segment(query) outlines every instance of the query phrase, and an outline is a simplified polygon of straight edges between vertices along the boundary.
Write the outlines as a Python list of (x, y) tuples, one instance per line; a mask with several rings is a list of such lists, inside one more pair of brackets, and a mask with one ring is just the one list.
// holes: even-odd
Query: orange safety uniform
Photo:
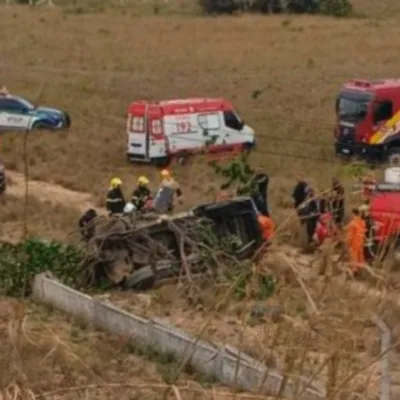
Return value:
[(275, 231), (275, 225), (272, 219), (271, 218), (261, 214), (259, 214), (257, 218), (258, 218), (258, 222), (262, 233), (262, 237), (264, 241), (270, 241)]
[(346, 240), (350, 256), (351, 263), (351, 267), (353, 272), (357, 271), (362, 268), (362, 263), (363, 265), (365, 261), (364, 252), (364, 246), (366, 230), (366, 225), (364, 220), (359, 216), (354, 216), (347, 228), (347, 233)]

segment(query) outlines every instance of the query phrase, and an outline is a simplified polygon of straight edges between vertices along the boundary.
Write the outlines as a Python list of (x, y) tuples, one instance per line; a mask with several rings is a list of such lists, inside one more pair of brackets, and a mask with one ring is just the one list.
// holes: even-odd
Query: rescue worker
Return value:
[(366, 226), (365, 221), (361, 218), (359, 210), (356, 208), (352, 210), (353, 216), (347, 228), (346, 240), (350, 258), (350, 264), (351, 270), (354, 275), (357, 275), (361, 270), (365, 261), (364, 252), (365, 237), (366, 231)]
[(267, 216), (269, 215), (268, 196), (268, 191), (269, 177), (266, 173), (259, 168), (257, 172), (253, 178), (250, 184), (254, 187), (255, 192), (252, 198), (261, 214)]
[(331, 190), (332, 192), (332, 196), (330, 204), (330, 208), (332, 213), (335, 224), (339, 227), (341, 227), (343, 223), (345, 212), (345, 197), (344, 199), (345, 192), (343, 186), (337, 178), (332, 178), (332, 186)]
[[(162, 177), (160, 188), (161, 189), (165, 187), (172, 189), (176, 195), (179, 200), (180, 204), (182, 201), (182, 192), (178, 183), (172, 176), (169, 170), (165, 169), (161, 171), (161, 179)], [(173, 200), (168, 209), (168, 211), (172, 212), (174, 206), (173, 202)]]
[(360, 216), (364, 220), (365, 224), (366, 231), (365, 236), (364, 251), (364, 255), (366, 260), (372, 259), (374, 255), (373, 248), (374, 243), (373, 240), (373, 222), (370, 216), (369, 211), (369, 204), (367, 200), (364, 204), (359, 207)]
[(306, 231), (308, 243), (311, 244), (313, 241), (314, 236), (318, 221), (321, 215), (319, 203), (319, 199), (315, 197), (315, 193), (313, 189), (309, 188), (308, 191), (308, 195), (306, 199), (307, 203), (305, 204), (303, 209), (304, 211), (304, 217), (306, 225)]
[[(307, 182), (303, 180), (301, 176), (297, 176), (297, 183), (292, 193), (292, 197), (294, 201), (294, 206), (299, 217), (302, 218), (304, 209), (300, 207), (304, 202), (306, 200), (309, 188)], [(304, 223), (304, 219), (301, 219), (301, 222)]]
[(95, 229), (94, 221), (97, 216), (97, 212), (93, 209), (88, 209), (82, 216), (79, 220), (78, 223), (79, 230), (84, 241), (88, 241), (89, 239), (93, 237)]
[(5, 204), (5, 200), (6, 182), (6, 177), (5, 168), (2, 162), (0, 160), (0, 200), (2, 204)]
[(151, 200), (151, 192), (149, 188), (148, 189), (149, 181), (146, 176), (141, 176), (138, 180), (137, 187), (133, 192), (131, 203), (135, 206), (135, 209), (139, 211), (143, 209), (148, 201)]
[(377, 182), (374, 171), (371, 171), (367, 174), (361, 179), (362, 183), (362, 195), (364, 200), (369, 200), (371, 196), (375, 189)]
[(122, 183), (121, 178), (113, 178), (110, 183), (110, 187), (107, 195), (106, 202), (106, 206), (110, 216), (113, 215), (122, 215), (124, 211), (125, 204), (126, 204), (124, 196), (121, 189)]
[(332, 230), (330, 224), (332, 220), (332, 215), (328, 212), (321, 214), (320, 218), (319, 218), (313, 239), (318, 246), (322, 245), (326, 238), (330, 237), (332, 234)]
[(259, 224), (262, 235), (263, 240), (266, 242), (270, 242), (275, 232), (275, 225), (273, 221), (270, 217), (265, 215), (261, 213), (258, 213), (257, 219)]

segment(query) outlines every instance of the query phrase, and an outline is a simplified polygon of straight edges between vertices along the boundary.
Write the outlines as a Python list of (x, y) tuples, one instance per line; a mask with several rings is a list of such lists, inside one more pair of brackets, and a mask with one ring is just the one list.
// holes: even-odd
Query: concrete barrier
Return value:
[[(136, 343), (141, 343), (164, 353), (173, 354), (177, 360), (187, 362), (195, 369), (204, 374), (213, 376), (223, 383), (249, 391), (275, 395), (279, 392), (284, 377), (277, 370), (268, 368), (260, 362), (229, 345), (218, 346), (210, 342), (198, 339), (158, 319), (146, 319), (127, 312), (110, 303), (93, 299), (92, 297), (68, 287), (44, 274), (40, 274), (35, 277), (33, 288), (33, 294), (36, 299), (68, 313), (82, 318), (96, 326), (115, 334), (124, 336), (131, 339)], [(293, 399), (299, 391), (303, 392), (302, 398), (308, 400), (318, 400), (325, 399), (325, 392), (322, 388), (309, 384), (305, 378), (298, 382), (287, 381), (282, 396)]]

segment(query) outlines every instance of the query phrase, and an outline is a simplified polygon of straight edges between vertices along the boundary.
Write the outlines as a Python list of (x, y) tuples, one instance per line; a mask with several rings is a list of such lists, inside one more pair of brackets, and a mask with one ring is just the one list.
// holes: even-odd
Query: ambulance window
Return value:
[(389, 101), (379, 101), (374, 103), (374, 123), (378, 123), (390, 119), (393, 115), (393, 106), (392, 101), (388, 100)]
[(144, 118), (142, 117), (133, 117), (132, 120), (132, 131), (135, 132), (143, 132), (144, 130)]
[(212, 130), (216, 130), (220, 128), (220, 122), (219, 115), (216, 113), (211, 113), (209, 114), (200, 114), (198, 118), (198, 121), (201, 129)]
[(242, 130), (243, 126), (243, 122), (240, 121), (237, 117), (235, 113), (231, 111), (225, 111), (224, 113), (224, 117), (225, 125), (230, 128), (236, 130)]

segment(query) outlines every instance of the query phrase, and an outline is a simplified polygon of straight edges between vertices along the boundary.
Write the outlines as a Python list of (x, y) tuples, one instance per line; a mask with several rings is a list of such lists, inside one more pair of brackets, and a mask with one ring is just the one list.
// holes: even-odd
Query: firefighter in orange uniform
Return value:
[(357, 274), (363, 267), (365, 261), (364, 252), (364, 246), (366, 230), (366, 226), (365, 221), (361, 218), (359, 209), (352, 209), (353, 216), (347, 228), (346, 240), (349, 252), (351, 265), (351, 269), (353, 274)]
[(260, 228), (262, 235), (262, 237), (265, 242), (269, 242), (272, 238), (274, 234), (275, 230), (275, 225), (271, 217), (259, 213), (257, 217)]

